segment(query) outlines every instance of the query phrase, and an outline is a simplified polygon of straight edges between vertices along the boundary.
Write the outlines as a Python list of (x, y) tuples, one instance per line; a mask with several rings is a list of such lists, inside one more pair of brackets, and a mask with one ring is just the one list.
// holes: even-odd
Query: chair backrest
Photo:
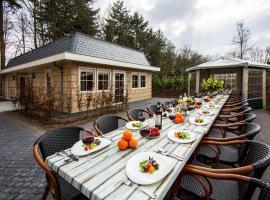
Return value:
[(252, 109), (250, 106), (246, 106), (244, 107), (243, 108), (241, 112), (248, 113), (253, 110)]
[(131, 120), (139, 120), (138, 117), (138, 115), (140, 112), (144, 113), (145, 117), (146, 118), (150, 118), (150, 113), (142, 109), (134, 108), (135, 109), (128, 110), (127, 115), (130, 121)]
[(246, 113), (244, 117), (244, 121), (247, 122), (251, 122), (256, 119), (256, 115), (253, 113)]
[(244, 127), (244, 134), (246, 134), (248, 139), (249, 140), (253, 140), (253, 139), (261, 130), (261, 126), (259, 124), (253, 123), (246, 123)]
[(95, 122), (95, 128), (97, 128), (100, 130), (95, 130), (98, 132), (101, 131), (103, 135), (104, 134), (108, 133), (117, 129), (122, 125), (123, 125), (123, 118), (120, 117), (115, 115), (106, 115), (99, 117)]
[(261, 180), (253, 178), (251, 178), (250, 183), (256, 187), (260, 188), (260, 192), (258, 196), (258, 199), (261, 200), (269, 200), (270, 198), (270, 184)]
[(147, 106), (147, 110), (152, 113), (156, 113), (157, 111), (157, 105), (155, 104), (150, 104)]
[[(255, 178), (260, 179), (262, 176), (267, 167), (269, 166), (270, 162), (270, 146), (264, 143), (258, 142), (259, 141), (254, 141), (246, 140), (245, 145), (246, 149), (245, 156), (241, 158), (240, 166), (248, 166), (248, 165), (252, 166), (253, 170), (253, 172), (245, 175)], [(247, 197), (252, 196), (252, 195), (255, 189), (256, 188), (252, 185), (247, 186), (247, 185), (240, 183), (239, 188), (240, 192), (240, 196), (242, 195), (241, 199), (249, 198)]]
[(170, 101), (162, 101), (162, 105), (164, 106), (168, 106), (167, 107), (171, 104), (172, 105), (174, 104)]
[(67, 126), (69, 127), (64, 127), (53, 129), (44, 134), (36, 140), (35, 144), (39, 145), (40, 152), (44, 160), (49, 156), (53, 155), (57, 152), (70, 148), (80, 139), (80, 133), (83, 129), (84, 128), (73, 126), (75, 127)]

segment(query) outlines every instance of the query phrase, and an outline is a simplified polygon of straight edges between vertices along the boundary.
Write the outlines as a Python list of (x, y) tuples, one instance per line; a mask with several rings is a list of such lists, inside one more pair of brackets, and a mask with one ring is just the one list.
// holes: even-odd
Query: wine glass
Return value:
[(143, 112), (141, 111), (138, 113), (138, 117), (139, 121), (143, 123), (145, 120), (145, 116)]

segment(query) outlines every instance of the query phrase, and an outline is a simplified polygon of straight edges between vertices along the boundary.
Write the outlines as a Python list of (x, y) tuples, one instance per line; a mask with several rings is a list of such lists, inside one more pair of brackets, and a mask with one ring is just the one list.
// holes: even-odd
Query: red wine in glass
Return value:
[(145, 121), (145, 117), (143, 113), (144, 112), (139, 112), (138, 117), (139, 121), (143, 123)]

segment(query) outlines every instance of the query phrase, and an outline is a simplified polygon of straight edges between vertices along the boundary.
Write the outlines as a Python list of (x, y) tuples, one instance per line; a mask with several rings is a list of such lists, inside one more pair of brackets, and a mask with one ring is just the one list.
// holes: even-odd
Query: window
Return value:
[(145, 75), (141, 75), (140, 78), (140, 82), (141, 86), (140, 84), (141, 88), (147, 87), (146, 86), (146, 76)]
[(80, 91), (82, 92), (93, 91), (94, 89), (94, 70), (88, 69), (81, 69), (80, 72)]
[(233, 93), (236, 93), (237, 91), (237, 74), (235, 73), (227, 73), (225, 74), (214, 74), (214, 78), (216, 78), (220, 80), (223, 80), (224, 82), (224, 88), (227, 89), (231, 89)]
[(132, 75), (132, 88), (138, 88), (139, 86), (139, 76), (137, 75)]
[(248, 99), (253, 99), (262, 98), (263, 96), (262, 92), (263, 90), (263, 71), (261, 70), (249, 70), (248, 73)]
[(48, 92), (49, 91), (50, 91), (52, 87), (52, 74), (50, 70), (49, 70), (45, 72), (45, 86)]
[(108, 90), (109, 88), (109, 71), (107, 70), (101, 70), (103, 71), (99, 71), (98, 74), (98, 90)]
[(190, 94), (192, 95), (196, 93), (196, 72), (191, 72), (190, 77)]

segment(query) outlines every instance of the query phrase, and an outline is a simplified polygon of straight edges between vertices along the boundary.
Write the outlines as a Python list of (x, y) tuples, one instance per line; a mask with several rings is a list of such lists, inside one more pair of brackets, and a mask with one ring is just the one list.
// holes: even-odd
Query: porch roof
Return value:
[(243, 60), (235, 58), (224, 57), (220, 57), (216, 59), (214, 59), (209, 61), (193, 67), (187, 69), (186, 71), (188, 72), (201, 69), (214, 69), (228, 67), (234, 67), (238, 66), (243, 67), (256, 67), (261, 68), (270, 69), (270, 65), (262, 63), (254, 62), (247, 60)]

